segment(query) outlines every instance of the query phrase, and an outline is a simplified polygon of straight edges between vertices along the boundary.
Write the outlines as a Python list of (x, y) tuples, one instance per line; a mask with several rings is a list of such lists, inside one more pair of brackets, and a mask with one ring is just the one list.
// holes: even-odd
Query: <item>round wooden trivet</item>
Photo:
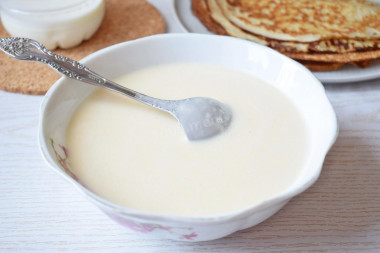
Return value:
[[(114, 44), (146, 36), (165, 32), (165, 21), (159, 12), (150, 4), (144, 0), (105, 0), (106, 6), (106, 10), (104, 19), (98, 31), (87, 41), (82, 42), (79, 46), (69, 49), (60, 49), (54, 50), (54, 52), (73, 59), (78, 60), (98, 50)], [(4, 53), (0, 51), (0, 89), (13, 92), (28, 94), (44, 94), (56, 80), (62, 76), (50, 68), (40, 63), (32, 62), (23, 62), (11, 58)], [(9, 37), (9, 35), (0, 23), (0, 37)]]

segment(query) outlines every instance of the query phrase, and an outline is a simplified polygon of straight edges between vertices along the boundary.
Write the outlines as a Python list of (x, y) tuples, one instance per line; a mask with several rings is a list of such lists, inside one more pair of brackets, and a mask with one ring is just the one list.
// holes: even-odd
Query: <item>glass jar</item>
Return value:
[(4, 27), (11, 36), (16, 37), (21, 37), (30, 38), (38, 41), (45, 45), (50, 50), (54, 49), (58, 47), (63, 48), (68, 48), (73, 47), (90, 38), (96, 31), (99, 27), (103, 19), (105, 10), (105, 5), (103, 0), (3, 0), (1, 3), (1, 20)]

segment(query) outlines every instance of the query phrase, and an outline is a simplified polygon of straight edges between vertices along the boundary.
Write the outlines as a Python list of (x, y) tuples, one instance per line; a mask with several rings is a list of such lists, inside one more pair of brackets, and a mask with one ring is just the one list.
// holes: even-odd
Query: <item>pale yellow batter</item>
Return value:
[(220, 214), (248, 207), (269, 198), (286, 189), (295, 181), (308, 157), (309, 147), (309, 139), (306, 126), (301, 116), (289, 99), (275, 88), (254, 78), (248, 74), (215, 66), (192, 64), (173, 64), (153, 67), (124, 76), (114, 81), (133, 89), (152, 96), (167, 99), (178, 99), (197, 96), (211, 97), (229, 105), (233, 112), (233, 120), (227, 132), (208, 140), (192, 142), (187, 140), (184, 133), (176, 119), (168, 114), (146, 106), (124, 96), (100, 89), (83, 102), (75, 113), (67, 131), (67, 145), (70, 152), (70, 164), (75, 174), (93, 191), (111, 201), (126, 207), (153, 212), (179, 215), (200, 216)]

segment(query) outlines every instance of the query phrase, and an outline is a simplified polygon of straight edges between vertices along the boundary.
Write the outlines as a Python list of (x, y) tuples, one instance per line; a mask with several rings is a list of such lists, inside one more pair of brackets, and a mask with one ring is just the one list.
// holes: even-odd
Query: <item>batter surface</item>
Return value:
[(228, 130), (219, 136), (207, 140), (191, 142), (187, 140), (184, 133), (176, 119), (168, 114), (146, 106), (124, 96), (101, 89), (97, 90), (81, 104), (73, 116), (67, 130), (67, 145), (70, 152), (70, 164), (75, 174), (92, 190), (106, 199), (125, 207), (158, 213), (193, 216), (204, 216), (224, 213), (248, 207), (282, 192), (294, 183), (301, 171), (309, 153), (309, 139), (307, 129), (302, 117), (289, 99), (280, 91), (248, 74), (229, 69), (210, 65), (188, 64), (172, 64), (152, 67), (120, 77), (116, 82), (146, 94), (165, 99), (179, 99), (196, 96), (212, 97), (229, 105), (233, 112), (233, 120)]

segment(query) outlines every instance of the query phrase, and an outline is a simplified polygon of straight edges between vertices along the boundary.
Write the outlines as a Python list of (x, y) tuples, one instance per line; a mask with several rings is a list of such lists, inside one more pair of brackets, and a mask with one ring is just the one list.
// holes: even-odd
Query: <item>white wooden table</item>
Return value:
[(274, 216), (257, 226), (231, 235), (223, 239), (200, 243), (186, 243), (148, 238), (128, 230), (110, 220), (76, 191), (73, 187), (46, 166), (39, 153), (37, 140), (39, 105), (43, 97), (16, 94), (0, 91), (0, 252), (150, 252), (319, 252), (380, 252), (380, 79), (360, 83), (324, 85), (339, 119), (340, 133), (337, 141), (327, 156), (320, 178), (311, 188), (293, 200)]

